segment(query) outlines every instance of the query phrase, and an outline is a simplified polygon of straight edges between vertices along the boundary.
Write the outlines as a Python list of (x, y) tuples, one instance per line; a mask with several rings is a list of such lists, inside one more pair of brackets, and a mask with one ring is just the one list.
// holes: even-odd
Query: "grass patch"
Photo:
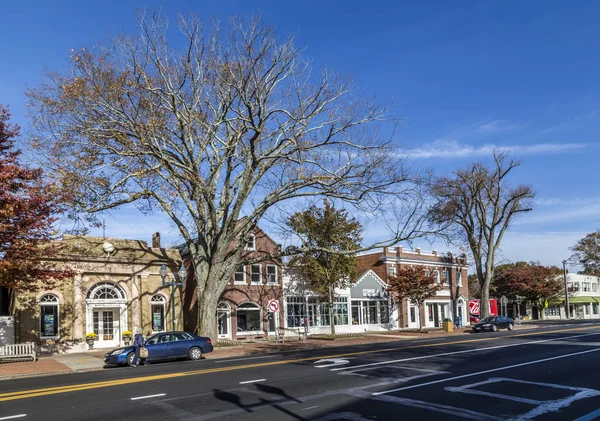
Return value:
[(342, 339), (351, 338), (358, 338), (363, 337), (366, 335), (359, 333), (343, 333), (334, 335), (328, 334), (319, 334), (309, 335), (308, 337), (309, 339), (328, 340)]

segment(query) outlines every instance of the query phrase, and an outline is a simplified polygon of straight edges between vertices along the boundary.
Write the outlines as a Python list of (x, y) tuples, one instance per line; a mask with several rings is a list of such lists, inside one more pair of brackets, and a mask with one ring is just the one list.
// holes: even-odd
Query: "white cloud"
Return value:
[(437, 141), (425, 147), (415, 148), (410, 150), (402, 154), (402, 156), (415, 159), (448, 158), (487, 157), (492, 155), (495, 150), (509, 153), (516, 156), (557, 153), (577, 150), (588, 146), (582, 143), (545, 143), (530, 145), (502, 145), (488, 144), (479, 146), (475, 146), (467, 144), (462, 144), (457, 141)]
[(504, 120), (494, 120), (482, 123), (473, 130), (477, 133), (490, 134), (494, 134), (514, 130), (518, 128), (518, 126), (514, 124)]
[(538, 206), (549, 206), (547, 207), (556, 206), (574, 206), (589, 205), (600, 204), (600, 198), (586, 198), (582, 199), (580, 198), (570, 199), (548, 198), (538, 198), (534, 200), (534, 204)]

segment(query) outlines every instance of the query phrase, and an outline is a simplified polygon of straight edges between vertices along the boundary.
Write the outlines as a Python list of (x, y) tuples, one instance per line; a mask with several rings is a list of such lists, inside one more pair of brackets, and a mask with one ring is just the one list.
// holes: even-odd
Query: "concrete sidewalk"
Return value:
[[(361, 337), (339, 338), (335, 340), (315, 339), (308, 339), (302, 342), (298, 341), (276, 344), (270, 341), (247, 342), (238, 346), (217, 346), (212, 353), (206, 354), (206, 359), (215, 359), (242, 356), (258, 356), (268, 354), (321, 348), (347, 346), (404, 340), (425, 339), (451, 336), (460, 337), (470, 334), (470, 328), (463, 328), (452, 332), (434, 331), (427, 333), (410, 331), (377, 332), (367, 333)], [(0, 364), (0, 380), (22, 377), (31, 377), (45, 375), (60, 374), (103, 369), (104, 365), (103, 356), (110, 349), (97, 349), (86, 353), (59, 354), (42, 357), (36, 362), (16, 362)], [(526, 324), (528, 325), (515, 326), (515, 330), (536, 328), (536, 325)]]

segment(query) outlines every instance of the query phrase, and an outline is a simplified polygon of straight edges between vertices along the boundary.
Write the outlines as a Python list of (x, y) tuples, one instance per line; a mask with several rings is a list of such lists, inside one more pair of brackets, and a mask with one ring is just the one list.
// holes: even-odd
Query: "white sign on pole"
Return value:
[(279, 302), (276, 300), (270, 300), (267, 307), (268, 309), (268, 311), (274, 313), (279, 311)]

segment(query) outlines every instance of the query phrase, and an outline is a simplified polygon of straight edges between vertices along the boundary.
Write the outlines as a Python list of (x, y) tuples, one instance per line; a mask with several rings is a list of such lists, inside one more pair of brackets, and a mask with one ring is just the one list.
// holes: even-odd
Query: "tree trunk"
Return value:
[(201, 263), (196, 266), (197, 294), (197, 335), (204, 336), (216, 340), (218, 335), (216, 329), (216, 314), (218, 302), (222, 294), (233, 274), (226, 271), (222, 273), (220, 265), (210, 265), (206, 263)]
[(487, 273), (484, 280), (484, 283), (480, 285), (481, 287), (480, 311), (480, 319), (482, 319), (489, 316), (490, 307), (489, 306), (489, 299), (490, 277)]
[(418, 322), (418, 330), (421, 331), (422, 331), (422, 325), (421, 318), (424, 314), (422, 311), (422, 303), (419, 303), (417, 309), (418, 307), (418, 318), (417, 316)]
[(333, 312), (333, 289), (331, 285), (329, 288), (329, 314), (331, 329), (331, 334), (333, 339), (335, 339), (335, 326)]

